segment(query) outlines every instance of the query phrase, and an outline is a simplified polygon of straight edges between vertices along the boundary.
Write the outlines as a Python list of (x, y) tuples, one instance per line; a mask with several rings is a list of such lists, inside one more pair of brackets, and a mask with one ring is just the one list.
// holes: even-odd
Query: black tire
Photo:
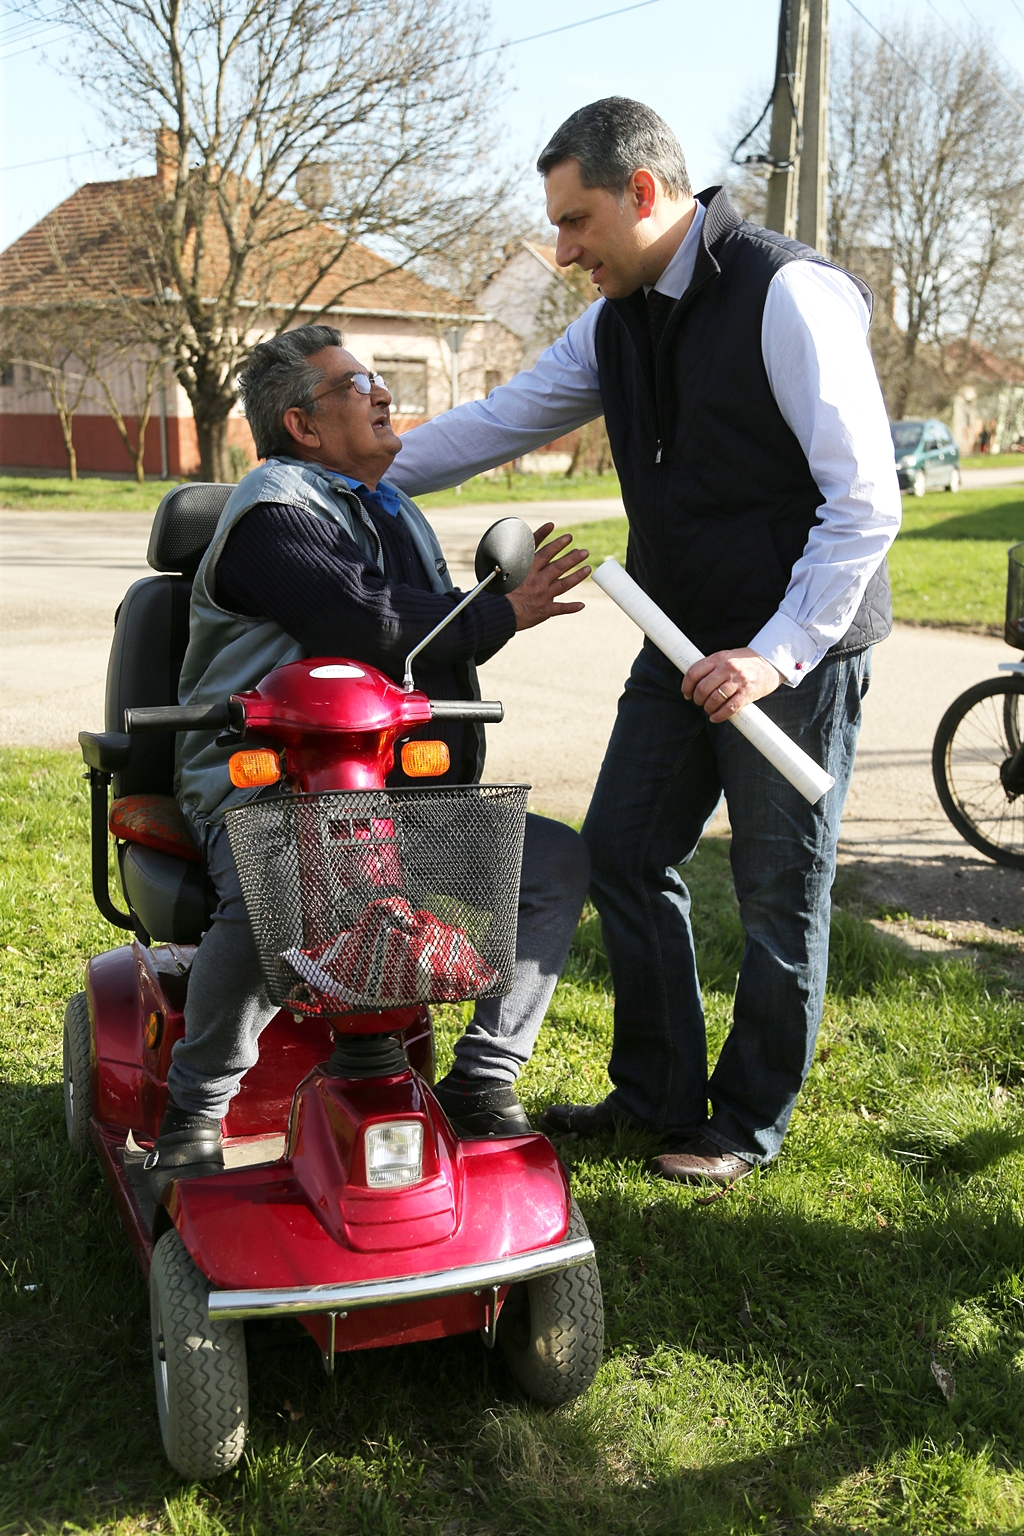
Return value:
[(63, 1031), (63, 1089), (66, 1130), (71, 1149), (79, 1157), (85, 1158), (91, 1151), (90, 1121), (91, 1117), (90, 1026), (87, 997), (85, 991), (74, 994), (68, 1001), (65, 1012)]
[(946, 711), (937, 729), (932, 756), (933, 776), (940, 803), (955, 828), (968, 843), (998, 863), (1012, 868), (1024, 868), (1024, 795), (1009, 795), (1003, 784), (999, 770), (1019, 747), (1024, 716), (1024, 676), (1012, 674), (984, 681), (965, 691)]
[(248, 1382), (244, 1327), (241, 1321), (211, 1321), (207, 1309), (208, 1281), (192, 1260), (177, 1230), (169, 1229), (155, 1245), (150, 1275), (151, 1329), (155, 1382), (161, 1433), (167, 1458), (181, 1476), (190, 1480), (208, 1479), (232, 1468), (243, 1454), (248, 1423)]
[[(604, 1340), (603, 1300), (597, 1263), (593, 1260), (512, 1287), (498, 1319), (497, 1341), (519, 1385), (532, 1398), (550, 1406), (576, 1399), (591, 1386), (601, 1363)], [(566, 1239), (587, 1237), (586, 1223), (573, 1201)]]

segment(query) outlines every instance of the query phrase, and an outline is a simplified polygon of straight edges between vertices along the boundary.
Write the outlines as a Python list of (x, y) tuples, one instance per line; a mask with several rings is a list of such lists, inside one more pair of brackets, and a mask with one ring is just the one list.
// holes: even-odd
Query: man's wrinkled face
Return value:
[(308, 361), (324, 375), (314, 391), (315, 410), (307, 412), (293, 407), (284, 413), (283, 423), (295, 442), (295, 456), (307, 459), (361, 480), (372, 487), (385, 474), (402, 445), (392, 427), (390, 417), (391, 397), (386, 388), (373, 384), (368, 394), (361, 393), (352, 382), (355, 375), (372, 373), (343, 347), (328, 347), (310, 356)]
[(644, 215), (630, 187), (621, 195), (603, 188), (585, 188), (581, 182), (579, 162), (572, 158), (560, 162), (545, 176), (545, 187), (548, 218), (558, 231), (556, 258), (560, 266), (577, 265), (589, 271), (593, 282), (607, 298), (623, 298), (634, 292), (645, 280), (642, 263), (647, 246), (643, 231)]

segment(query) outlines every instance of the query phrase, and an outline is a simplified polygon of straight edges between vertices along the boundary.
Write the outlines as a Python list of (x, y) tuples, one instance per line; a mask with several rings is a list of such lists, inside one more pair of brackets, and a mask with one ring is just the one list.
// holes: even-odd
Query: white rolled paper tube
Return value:
[[(592, 574), (592, 579), (641, 629), (683, 674), (704, 656), (614, 558), (607, 558)], [(737, 711), (729, 721), (811, 804), (815, 804), (834, 784), (835, 780), (806, 753), (788, 738), (775, 722), (753, 703)]]

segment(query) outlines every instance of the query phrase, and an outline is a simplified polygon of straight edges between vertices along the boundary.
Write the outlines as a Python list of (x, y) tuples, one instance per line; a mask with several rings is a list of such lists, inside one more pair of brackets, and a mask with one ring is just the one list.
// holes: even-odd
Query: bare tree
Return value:
[[(152, 411), (153, 399), (163, 362), (159, 354), (151, 350), (149, 355), (134, 343), (122, 339), (120, 344), (105, 351), (98, 357), (93, 370), (93, 376), (107, 411), (134, 466), (136, 481), (141, 484), (145, 481), (144, 460), (147, 430)], [(136, 427), (134, 442), (117, 396), (119, 386), (123, 387), (131, 399)]]
[(30, 388), (38, 380), (50, 397), (59, 425), (67, 461), (68, 479), (78, 480), (77, 455), (73, 439), (74, 416), (90, 392), (97, 351), (90, 324), (91, 316), (71, 304), (45, 307), (5, 307), (0, 317), (0, 351), (6, 361), (29, 369)]
[[(505, 193), (488, 160), (497, 128), (493, 86), (477, 63), (486, 17), (472, 0), (178, 0), (63, 0), (62, 15), (81, 40), (74, 66), (118, 139), (141, 148), (163, 127), (153, 196), (134, 201), (128, 220), (138, 302), (160, 309), (166, 349), (194, 412), (204, 477), (228, 478), (227, 418), (236, 398), (236, 376), (258, 336), (322, 314), (383, 274), (443, 250), (453, 234), (488, 216)], [(368, 263), (356, 243), (366, 240), (387, 259)]]
[(1024, 185), (1024, 102), (1018, 101), (990, 43), (979, 33), (967, 48), (947, 32), (907, 23), (892, 34), (893, 48), (851, 30), (834, 45), (830, 172), (830, 255), (856, 270), (866, 259), (892, 271), (895, 324), (878, 332), (876, 359), (891, 412), (900, 417), (924, 394), (935, 409), (934, 359), (947, 379), (971, 346), (996, 334), (995, 324), (1020, 250)]

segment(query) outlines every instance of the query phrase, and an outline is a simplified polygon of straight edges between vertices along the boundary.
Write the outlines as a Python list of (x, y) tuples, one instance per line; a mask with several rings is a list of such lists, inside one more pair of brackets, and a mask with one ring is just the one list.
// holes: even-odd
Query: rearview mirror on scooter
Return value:
[(531, 567), (536, 550), (533, 534), (526, 522), (516, 517), (506, 517), (493, 524), (480, 539), (475, 558), (475, 574), (478, 582), (484, 582), (497, 567), (499, 574), (490, 582), (491, 590), (504, 595), (516, 589), (525, 579)]
[(485, 532), (478, 546), (475, 559), (476, 586), (451, 611), (406, 657), (403, 684), (404, 691), (411, 692), (414, 687), (412, 667), (415, 659), (486, 586), (503, 595), (515, 590), (525, 579), (531, 567), (535, 552), (534, 536), (527, 524), (519, 518), (509, 517), (498, 521)]

